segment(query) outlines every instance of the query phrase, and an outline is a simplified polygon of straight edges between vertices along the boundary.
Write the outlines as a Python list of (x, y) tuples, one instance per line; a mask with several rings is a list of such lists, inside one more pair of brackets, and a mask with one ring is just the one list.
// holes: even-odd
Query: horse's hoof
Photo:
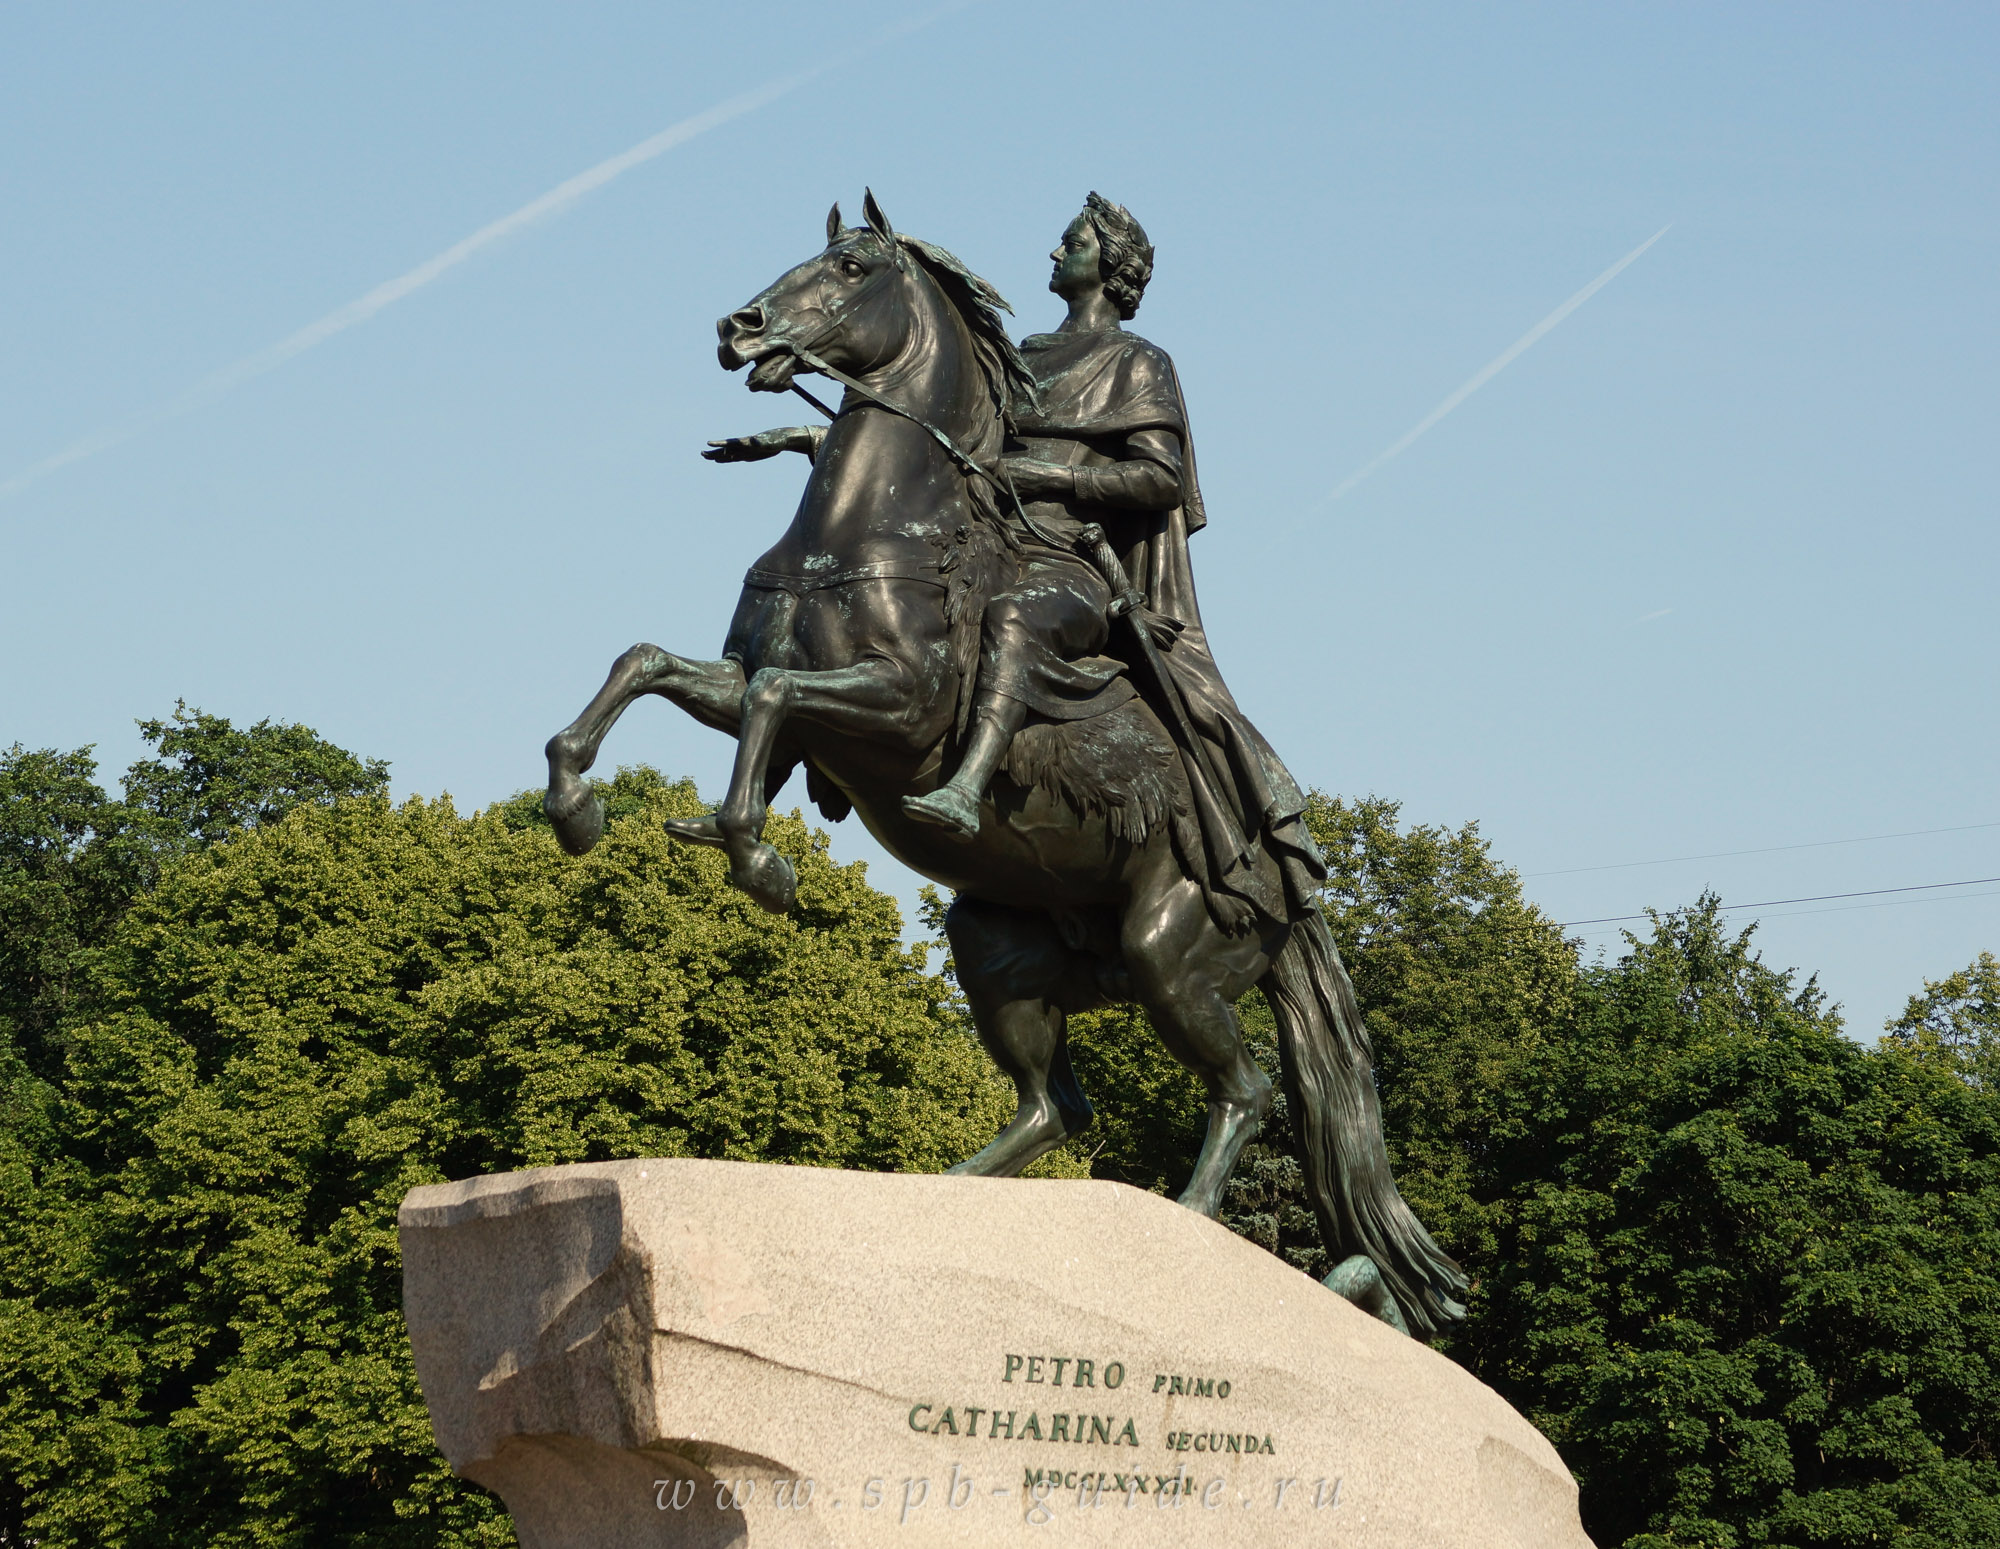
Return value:
[(560, 847), (570, 856), (580, 856), (588, 852), (602, 836), (605, 818), (602, 802), (591, 788), (579, 780), (570, 782), (564, 790), (552, 785), (544, 796), (543, 809), (551, 824)]
[(787, 913), (796, 896), (796, 873), (790, 862), (769, 845), (759, 843), (745, 862), (732, 866), (730, 875), (732, 883), (747, 894), (762, 908), (775, 914)]
[(1322, 1282), (1327, 1288), (1406, 1335), (1410, 1330), (1393, 1295), (1384, 1281), (1376, 1263), (1365, 1255), (1358, 1254), (1345, 1259), (1326, 1276)]
[(710, 813), (693, 819), (667, 819), (662, 825), (669, 836), (683, 842), (720, 849), (724, 842), (718, 823), (718, 814)]
[(1178, 1196), (1177, 1203), (1195, 1213), (1214, 1219), (1219, 1219), (1221, 1204), (1220, 1196), (1211, 1196), (1205, 1191), (1199, 1194), (1192, 1187)]
[(921, 822), (943, 828), (955, 838), (965, 842), (976, 838), (979, 831), (980, 813), (978, 800), (953, 786), (947, 785), (928, 795), (905, 797), (901, 806), (907, 815)]

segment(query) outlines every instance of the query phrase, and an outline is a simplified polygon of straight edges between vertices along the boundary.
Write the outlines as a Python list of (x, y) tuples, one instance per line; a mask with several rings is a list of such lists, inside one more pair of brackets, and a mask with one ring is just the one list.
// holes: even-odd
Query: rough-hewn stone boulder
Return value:
[(576, 1165), (415, 1189), (401, 1208), (406, 1307), (416, 1361), (440, 1446), (455, 1469), (503, 1497), (526, 1549), (683, 1545), (1326, 1544), (1383, 1549), (1586, 1549), (1573, 1483), (1551, 1445), (1488, 1387), (1245, 1241), (1167, 1200), (1115, 1184), (870, 1174), (677, 1159)]

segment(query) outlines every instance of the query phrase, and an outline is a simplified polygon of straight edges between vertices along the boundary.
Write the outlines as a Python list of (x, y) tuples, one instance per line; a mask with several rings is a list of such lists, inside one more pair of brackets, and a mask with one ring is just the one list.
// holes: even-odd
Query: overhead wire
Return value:
[[(1806, 917), (1826, 913), (1881, 909), (1901, 906), (1956, 902), (1965, 899), (2000, 897), (2000, 890), (1991, 889), (1981, 892), (1953, 895), (1949, 897), (1894, 898), (1872, 903), (1836, 905), (1830, 908), (1793, 910), (1766, 918), (1779, 920)], [(1580, 937), (1592, 937), (1613, 934), (1610, 930), (1601, 927), (1580, 932)]]
[[(1938, 890), (2000, 882), (2000, 875), (1983, 878), (1867, 890), (1778, 900), (1760, 901), (1735, 905), (1724, 905), (1722, 912), (1737, 912), (1748, 909), (1775, 907), (1791, 904), (1824, 902), (1836, 900)], [(1560, 928), (1640, 920), (1653, 918), (1652, 911), (1634, 914), (1561, 922)]]

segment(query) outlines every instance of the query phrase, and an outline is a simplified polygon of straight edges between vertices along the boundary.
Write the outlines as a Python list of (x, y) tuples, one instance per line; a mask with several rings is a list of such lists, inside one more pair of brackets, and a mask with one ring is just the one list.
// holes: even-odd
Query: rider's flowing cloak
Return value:
[[(1136, 456), (1150, 457), (1179, 476), (1182, 503), (1164, 511), (1108, 513), (1070, 507), (1111, 530), (1134, 584), (1144, 591), (1152, 610), (1179, 619), (1186, 628), (1161, 659), (1173, 677), (1207, 755), (1193, 762), (1214, 771), (1242, 841), (1266, 843), (1285, 874), (1285, 900), (1263, 898), (1251, 884), (1243, 844), (1209, 842), (1212, 884), (1249, 897), (1267, 911), (1297, 917), (1326, 871), (1303, 818), (1306, 799), (1275, 752), (1237, 705), (1216, 663), (1202, 624), (1190, 565), (1189, 536), (1206, 525), (1184, 399), (1171, 357), (1141, 337), (1116, 329), (1032, 335), (1020, 347), (1039, 390), (1036, 404), (1017, 404), (1013, 420), (1022, 439), (1079, 442), (1114, 461)], [(1122, 626), (1108, 648), (1135, 669), (1137, 648)], [(1234, 856), (1216, 855), (1217, 848), (1236, 849)]]

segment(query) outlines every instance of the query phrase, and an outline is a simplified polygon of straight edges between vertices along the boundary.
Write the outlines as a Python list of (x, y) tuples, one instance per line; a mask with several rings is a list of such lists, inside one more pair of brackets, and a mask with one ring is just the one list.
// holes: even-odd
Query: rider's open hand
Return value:
[(802, 427), (785, 427), (751, 435), (710, 441), (701, 455), (706, 459), (720, 463), (763, 460), (789, 450), (810, 451), (811, 437), (809, 429)]
[(1068, 498), (1075, 493), (1075, 481), (1070, 468), (1066, 465), (1020, 455), (1010, 455), (1001, 460), (1004, 476), (1011, 479), (1014, 490), (1023, 500)]

